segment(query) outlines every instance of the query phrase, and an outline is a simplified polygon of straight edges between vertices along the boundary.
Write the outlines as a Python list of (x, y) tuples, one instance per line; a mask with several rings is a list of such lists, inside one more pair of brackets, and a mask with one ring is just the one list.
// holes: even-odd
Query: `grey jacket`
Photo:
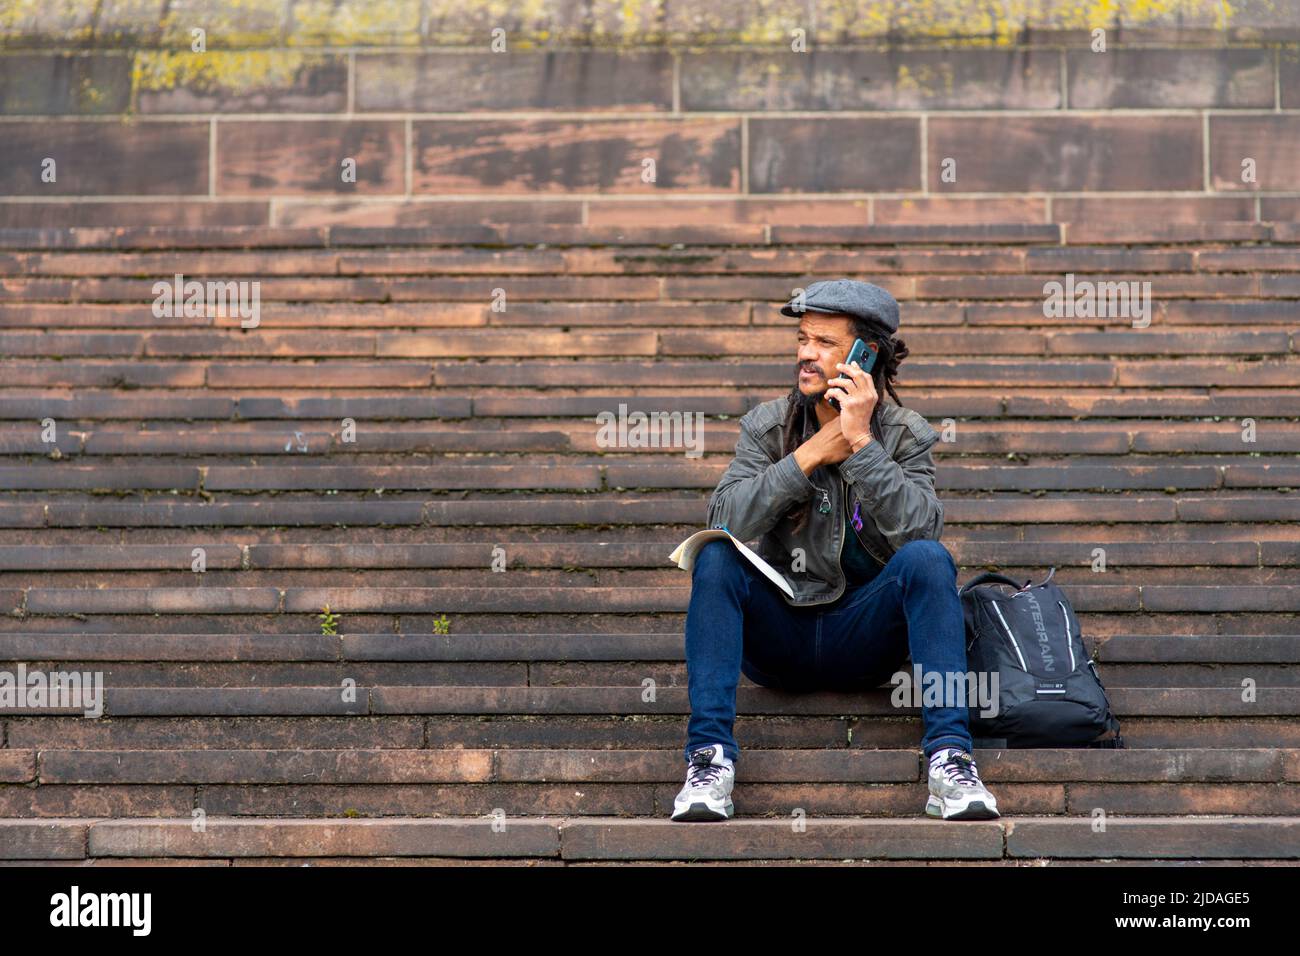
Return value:
[[(782, 428), (788, 400), (785, 396), (758, 405), (742, 416), (735, 456), (708, 500), (708, 527), (723, 525), (738, 539), (748, 542), (758, 539), (757, 553), (782, 574), (794, 590), (794, 599), (784, 596), (789, 606), (828, 604), (843, 595), (846, 584), (840, 561), (844, 540), (846, 510), (861, 502), (862, 530), (855, 532), (865, 549), (882, 565), (907, 541), (925, 538), (939, 540), (943, 526), (943, 509), (934, 489), (935, 465), (930, 451), (939, 434), (915, 411), (882, 401), (879, 408), (883, 441), (874, 440), (837, 465), (824, 465), (805, 476), (792, 453), (781, 458)], [(813, 502), (804, 528), (796, 534), (785, 514), (795, 503)], [(806, 440), (818, 428), (814, 414), (795, 419)], [(803, 570), (794, 570), (795, 548), (803, 549)], [(829, 513), (818, 511), (823, 502), (829, 502)]]

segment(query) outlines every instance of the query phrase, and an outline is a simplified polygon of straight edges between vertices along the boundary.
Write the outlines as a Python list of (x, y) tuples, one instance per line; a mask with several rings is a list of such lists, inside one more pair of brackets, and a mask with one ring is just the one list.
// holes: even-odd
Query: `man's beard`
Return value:
[(813, 410), (823, 399), (825, 394), (825, 390), (820, 391), (812, 394), (804, 394), (797, 384), (792, 388), (788, 398), (790, 402), (797, 407), (807, 410)]
[(807, 395), (801, 391), (798, 379), (801, 366), (796, 365), (796, 380), (788, 397), (791, 403), (806, 410), (812, 410), (823, 400), (827, 389), (823, 389)]

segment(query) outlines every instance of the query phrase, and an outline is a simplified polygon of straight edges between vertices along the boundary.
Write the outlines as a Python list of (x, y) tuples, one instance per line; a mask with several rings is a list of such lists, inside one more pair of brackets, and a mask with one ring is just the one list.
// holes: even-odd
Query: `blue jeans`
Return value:
[[(790, 691), (832, 690), (865, 691), (884, 684), (909, 657), (923, 672), (965, 673), (967, 667), (964, 618), (956, 585), (957, 568), (947, 549), (936, 540), (922, 539), (905, 542), (871, 581), (845, 593), (833, 603), (806, 607), (789, 607), (782, 593), (747, 561), (728, 540), (708, 542), (696, 556), (692, 572), (693, 584), (685, 628), (685, 648), (691, 709), (684, 755), (703, 745), (722, 742), (725, 755), (736, 762), (739, 753), (733, 732), (740, 672), (759, 685)], [(926, 757), (942, 747), (972, 748), (966, 706), (926, 706), (922, 708), (924, 734), (921, 745)]]

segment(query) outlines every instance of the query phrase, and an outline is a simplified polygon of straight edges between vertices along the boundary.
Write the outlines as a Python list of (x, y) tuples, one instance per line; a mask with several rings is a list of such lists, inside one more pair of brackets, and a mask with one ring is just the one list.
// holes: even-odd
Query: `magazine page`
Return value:
[(708, 542), (722, 538), (728, 538), (746, 559), (790, 597), (794, 596), (792, 588), (782, 575), (750, 548), (724, 528), (714, 528), (697, 532), (685, 540), (670, 554), (669, 559), (685, 570), (692, 570), (695, 554)]

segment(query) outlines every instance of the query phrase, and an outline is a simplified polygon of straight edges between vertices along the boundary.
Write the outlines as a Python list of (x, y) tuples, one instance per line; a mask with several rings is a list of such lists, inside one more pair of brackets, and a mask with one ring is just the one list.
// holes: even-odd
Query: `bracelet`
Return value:
[(851, 447), (856, 447), (858, 441), (865, 438), (868, 444), (872, 439), (870, 432), (860, 435), (851, 442)]

